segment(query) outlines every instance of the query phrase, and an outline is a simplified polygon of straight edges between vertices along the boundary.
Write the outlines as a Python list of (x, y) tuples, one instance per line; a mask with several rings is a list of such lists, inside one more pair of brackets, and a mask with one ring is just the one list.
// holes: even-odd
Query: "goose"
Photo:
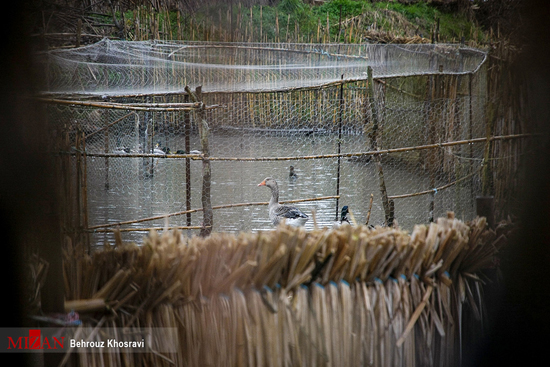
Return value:
[(269, 217), (273, 225), (278, 225), (284, 219), (286, 224), (298, 227), (303, 226), (309, 218), (307, 215), (295, 207), (279, 204), (278, 200), (279, 198), (279, 191), (277, 182), (272, 177), (267, 177), (257, 186), (265, 186), (270, 188), (272, 195), (268, 206), (269, 212)]
[(290, 168), (289, 175), (289, 179), (292, 180), (296, 180), (298, 177), (299, 176), (295, 173), (294, 166), (291, 165)]

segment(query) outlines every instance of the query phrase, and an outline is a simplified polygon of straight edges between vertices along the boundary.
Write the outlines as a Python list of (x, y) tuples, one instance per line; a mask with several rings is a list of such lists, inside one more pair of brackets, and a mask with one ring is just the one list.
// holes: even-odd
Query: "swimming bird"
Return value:
[(309, 218), (308, 216), (296, 207), (279, 204), (279, 191), (277, 182), (272, 177), (267, 177), (257, 186), (265, 186), (270, 188), (272, 195), (268, 207), (269, 213), (269, 217), (273, 225), (277, 225), (284, 220), (286, 224), (298, 227), (303, 226)]
[(118, 154), (125, 154), (130, 153), (130, 148), (127, 148), (123, 146), (119, 146), (121, 147), (116, 147), (113, 152), (113, 153)]
[(202, 154), (202, 152), (198, 150), (192, 150), (188, 152), (184, 151), (186, 150), (177, 150), (176, 154)]
[(341, 216), (339, 221), (335, 221), (333, 224), (333, 228), (338, 228), (347, 223), (351, 225), (351, 223), (347, 216), (348, 216), (349, 212), (349, 209), (347, 205), (345, 206), (343, 206), (341, 210)]
[(292, 180), (296, 180), (298, 177), (299, 176), (295, 173), (294, 166), (291, 165), (290, 168), (289, 175), (289, 179)]
[(153, 150), (153, 154), (161, 155), (165, 155), (166, 153), (165, 151), (160, 148), (160, 144), (158, 143), (157, 143)]
[(349, 209), (347, 205), (345, 206), (343, 206), (341, 212), (340, 224), (346, 223), (350, 224), (350, 222), (347, 216), (349, 213)]

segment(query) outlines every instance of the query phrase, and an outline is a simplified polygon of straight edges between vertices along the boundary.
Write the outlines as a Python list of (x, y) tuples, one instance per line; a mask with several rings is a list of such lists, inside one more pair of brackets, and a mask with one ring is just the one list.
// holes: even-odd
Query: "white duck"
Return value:
[(278, 225), (284, 219), (286, 224), (298, 227), (303, 226), (309, 218), (307, 215), (295, 207), (279, 204), (279, 192), (277, 183), (272, 177), (267, 177), (257, 186), (265, 186), (271, 189), (272, 195), (268, 206), (270, 219), (273, 225)]
[(158, 143), (157, 143), (153, 149), (153, 154), (160, 155), (165, 155), (165, 153), (160, 147)]

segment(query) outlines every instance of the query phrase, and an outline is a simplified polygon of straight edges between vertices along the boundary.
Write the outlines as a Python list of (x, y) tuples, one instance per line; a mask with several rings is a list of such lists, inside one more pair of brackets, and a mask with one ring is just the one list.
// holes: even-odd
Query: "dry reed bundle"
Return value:
[[(99, 313), (102, 321), (109, 317), (110, 325), (137, 330), (144, 327), (175, 327), (179, 337), (156, 342), (178, 342), (178, 352), (167, 356), (160, 353), (142, 355), (123, 352), (116, 358), (109, 356), (109, 365), (133, 364), (144, 358), (151, 364), (242, 366), (324, 365), (328, 366), (453, 365), (457, 363), (458, 345), (463, 328), (468, 328), (461, 317), (466, 303), (480, 320), (483, 307), (481, 270), (491, 265), (496, 252), (506, 241), (506, 236), (486, 228), (485, 218), (477, 218), (466, 225), (450, 214), (427, 226), (417, 225), (411, 234), (394, 228), (375, 228), (344, 226), (335, 230), (322, 229), (307, 232), (302, 228), (281, 226), (273, 231), (235, 235), (216, 233), (206, 238), (186, 238), (179, 231), (151, 232), (141, 246), (118, 243), (90, 256), (81, 254), (77, 248), (68, 248), (65, 254), (66, 299), (102, 299), (108, 308)], [(98, 364), (97, 356), (81, 355), (81, 363)]]

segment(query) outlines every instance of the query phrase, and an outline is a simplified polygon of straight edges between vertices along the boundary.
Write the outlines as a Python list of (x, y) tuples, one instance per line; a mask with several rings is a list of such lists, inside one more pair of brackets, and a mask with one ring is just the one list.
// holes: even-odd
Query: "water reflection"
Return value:
[[(182, 211), (186, 209), (185, 159), (141, 158), (108, 158), (108, 174), (105, 173), (106, 158), (88, 158), (89, 226), (132, 220)], [(256, 185), (269, 175), (279, 181), (280, 201), (336, 195), (338, 163), (338, 158), (268, 161), (212, 161), (212, 180), (211, 197), (213, 206), (226, 204), (269, 201), (270, 191)], [(336, 143), (333, 138), (323, 135), (303, 138), (298, 145), (295, 137), (246, 134), (213, 133), (211, 139), (211, 156), (246, 157), (280, 157), (303, 156), (332, 153), (336, 151)], [(340, 161), (340, 195), (339, 206), (348, 205), (359, 222), (365, 222), (370, 196), (374, 194), (370, 224), (383, 224), (383, 211), (379, 187), (379, 178), (374, 163), (356, 162), (343, 157)], [(214, 210), (214, 231), (232, 232), (268, 230), (272, 228), (269, 220), (267, 206), (247, 206)], [(394, 160), (385, 160), (383, 168), (389, 195), (419, 192), (430, 188), (427, 174), (417, 167)], [(462, 185), (436, 194), (436, 215), (443, 215), (448, 210), (455, 210), (459, 218), (469, 219), (474, 214), (470, 187)], [(403, 228), (412, 229), (412, 225), (427, 222), (430, 195), (395, 200), (395, 210), (397, 221)], [(307, 202), (293, 204), (309, 215), (315, 211), (318, 227), (331, 226), (337, 216), (336, 199)], [(202, 161), (191, 161), (191, 209), (201, 208)], [(171, 225), (186, 225), (186, 215), (178, 215), (171, 218), (132, 224), (130, 228), (162, 227), (167, 223)], [(364, 142), (361, 136), (344, 136), (341, 144), (342, 152), (354, 152), (364, 150)], [(141, 242), (145, 232), (123, 232), (123, 240)], [(202, 225), (202, 212), (191, 214), (191, 225)], [(110, 234), (92, 234), (92, 242), (101, 244)], [(184, 144), (178, 138), (174, 138), (169, 143), (173, 152)], [(289, 166), (294, 165), (298, 179), (289, 180)], [(314, 228), (314, 222), (311, 218), (306, 224), (306, 229)], [(147, 174), (149, 164), (153, 164), (153, 176)], [(105, 189), (106, 181), (109, 188)]]

